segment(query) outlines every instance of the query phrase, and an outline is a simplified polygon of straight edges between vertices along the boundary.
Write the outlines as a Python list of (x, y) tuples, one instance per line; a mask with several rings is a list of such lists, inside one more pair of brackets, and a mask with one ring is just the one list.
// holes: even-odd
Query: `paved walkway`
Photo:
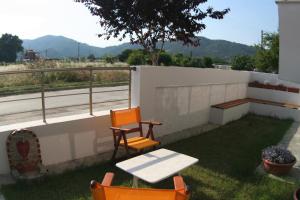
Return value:
[[(292, 152), (295, 157), (296, 157), (297, 161), (292, 170), (288, 175), (281, 177), (277, 177), (273, 175), (269, 175), (270, 177), (289, 182), (295, 182), (295, 181), (299, 182), (300, 178), (300, 123), (298, 122), (294, 122), (281, 141), (278, 145), (283, 147), (286, 148)], [(261, 165), (260, 165), (257, 170), (260, 173), (266, 174), (265, 173)]]

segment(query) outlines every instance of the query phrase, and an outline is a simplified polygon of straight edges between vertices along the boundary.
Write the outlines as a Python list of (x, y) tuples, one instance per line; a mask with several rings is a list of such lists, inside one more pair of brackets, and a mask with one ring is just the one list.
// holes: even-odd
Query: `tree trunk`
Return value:
[(152, 52), (151, 55), (151, 59), (153, 67), (154, 66), (158, 66), (159, 54), (156, 52)]

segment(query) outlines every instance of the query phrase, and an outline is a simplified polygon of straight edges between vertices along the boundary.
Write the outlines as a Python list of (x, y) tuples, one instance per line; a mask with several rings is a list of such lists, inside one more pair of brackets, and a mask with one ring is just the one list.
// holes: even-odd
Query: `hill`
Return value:
[[(60, 58), (77, 57), (78, 53), (78, 45), (79, 47), (79, 53), (80, 57), (85, 57), (89, 55), (89, 54), (93, 54), (97, 57), (101, 57), (106, 55), (110, 55), (114, 56), (120, 54), (123, 50), (128, 49), (134, 49), (141, 48), (137, 45), (133, 45), (126, 43), (120, 45), (107, 47), (103, 48), (98, 47), (79, 42), (72, 39), (61, 36), (56, 36), (48, 35), (36, 39), (30, 40), (23, 40), (23, 47), (26, 49), (32, 49), (40, 53), (44, 57), (47, 55), (48, 58)], [(165, 50), (170, 53), (181, 53), (187, 55), (200, 56), (198, 57), (207, 56), (219, 57), (224, 59), (228, 59), (236, 55), (252, 55), (256, 52), (254, 47), (228, 41), (222, 40), (211, 40), (207, 38), (201, 37), (201, 45), (198, 47), (184, 46), (179, 42), (167, 42), (165, 45)]]

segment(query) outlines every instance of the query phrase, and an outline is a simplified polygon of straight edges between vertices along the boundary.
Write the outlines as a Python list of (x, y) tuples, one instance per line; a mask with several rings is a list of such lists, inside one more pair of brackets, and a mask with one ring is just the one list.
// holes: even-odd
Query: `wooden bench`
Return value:
[[(291, 118), (297, 121), (298, 117), (300, 121), (300, 105), (265, 100), (250, 98), (246, 98), (244, 99), (239, 99), (219, 104), (212, 106), (210, 116), (210, 122), (213, 123), (223, 125), (231, 121), (237, 120), (249, 112), (263, 115), (272, 116), (282, 118)], [(267, 105), (262, 107), (261, 105)], [(281, 107), (282, 109), (277, 110)]]

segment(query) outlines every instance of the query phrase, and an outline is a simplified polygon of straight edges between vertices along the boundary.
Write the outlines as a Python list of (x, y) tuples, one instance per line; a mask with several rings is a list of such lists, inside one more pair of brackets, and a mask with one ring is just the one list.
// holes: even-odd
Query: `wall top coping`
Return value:
[(51, 125), (56, 124), (69, 122), (79, 120), (87, 119), (91, 119), (97, 117), (105, 116), (109, 116), (110, 112), (109, 110), (107, 110), (103, 111), (95, 112), (93, 116), (92, 116), (88, 114), (82, 114), (67, 116), (52, 118), (47, 119), (47, 122), (45, 123), (41, 120), (32, 121), (19, 123), (12, 124), (1, 126), (0, 127), (0, 132), (12, 131), (16, 129), (21, 129), (25, 128), (42, 126), (47, 125)]

